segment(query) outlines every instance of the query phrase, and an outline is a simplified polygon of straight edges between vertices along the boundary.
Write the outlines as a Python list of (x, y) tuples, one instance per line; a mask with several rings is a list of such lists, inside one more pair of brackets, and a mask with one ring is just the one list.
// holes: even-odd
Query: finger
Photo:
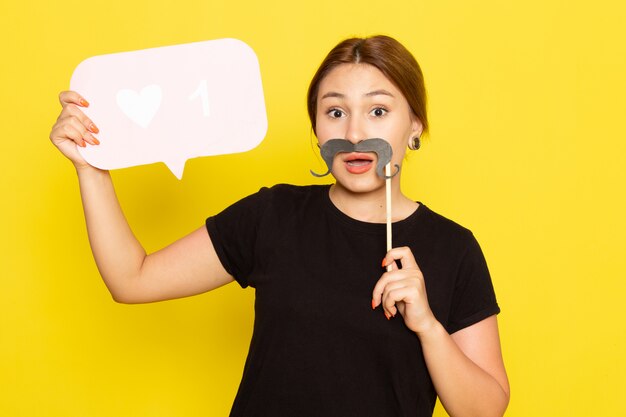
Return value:
[(98, 139), (94, 137), (76, 117), (67, 117), (61, 122), (56, 124), (51, 134), (51, 139), (55, 142), (69, 139), (75, 142), (78, 146), (85, 147), (85, 142), (86, 142), (92, 145), (99, 145), (100, 143)]
[(391, 282), (395, 281), (399, 281), (410, 277), (413, 272), (409, 270), (398, 270), (394, 263), (394, 270), (390, 272), (385, 272), (377, 282), (374, 287), (372, 294), (372, 308), (374, 309), (381, 303), (382, 297), (387, 285)]
[(389, 281), (389, 273), (384, 273), (374, 286), (372, 293), (372, 309), (375, 309), (381, 302), (385, 287)]
[(415, 297), (416, 293), (416, 289), (408, 285), (403, 285), (395, 288), (386, 293), (382, 305), (383, 308), (391, 317), (395, 317), (398, 311), (396, 304), (406, 302), (404, 301)]
[(398, 269), (397, 265), (394, 259), (385, 255), (382, 262), (382, 268), (386, 268), (387, 272), (393, 271)]
[(73, 104), (77, 105), (81, 107), (88, 107), (89, 103), (86, 99), (76, 92), (74, 91), (64, 91), (59, 94), (59, 100), (60, 104), (64, 107), (69, 104)]
[(67, 106), (62, 113), (66, 115), (72, 116), (78, 119), (88, 131), (95, 134), (99, 133), (99, 129), (93, 121), (79, 108), (75, 105), (72, 104)]
[(74, 128), (81, 133), (81, 139), (86, 142), (92, 145), (99, 145), (100, 143), (98, 139), (94, 137), (90, 131), (86, 129), (83, 123), (79, 121), (75, 118), (73, 118), (71, 123), (73, 128)]
[(77, 146), (86, 147), (85, 142), (83, 138), (82, 132), (77, 129), (70, 124), (63, 124), (61, 125), (56, 125), (52, 130), (50, 137), (52, 141), (56, 144), (58, 144), (65, 140), (70, 140), (74, 142)]
[(404, 288), (405, 284), (402, 282), (394, 282), (387, 285), (381, 299), (381, 305), (388, 319), (395, 316), (397, 312), (396, 302), (401, 301), (394, 298), (398, 293), (398, 291)]
[(391, 249), (386, 255), (384, 259), (388, 264), (392, 261), (400, 261), (400, 265), (404, 268), (419, 268), (416, 261), (414, 256), (410, 248), (405, 246)]
[(415, 301), (404, 297), (410, 296), (413, 297), (419, 292), (418, 287), (418, 283), (414, 277), (408, 277), (395, 281), (389, 283), (385, 288), (382, 298), (381, 305), (386, 310), (394, 317), (397, 312), (396, 304), (400, 302), (410, 302)]
[(90, 144), (95, 146), (100, 144), (100, 141), (89, 132), (85, 132), (83, 135), (83, 140), (89, 143)]

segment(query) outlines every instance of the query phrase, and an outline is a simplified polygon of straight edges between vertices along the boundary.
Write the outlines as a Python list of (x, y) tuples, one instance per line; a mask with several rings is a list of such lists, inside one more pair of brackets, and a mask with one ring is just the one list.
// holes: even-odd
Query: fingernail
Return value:
[(391, 316), (386, 310), (384, 313), (388, 321), (389, 319), (390, 321)]
[(80, 98), (79, 101), (80, 105), (84, 107), (88, 107), (89, 106), (89, 102), (87, 102), (84, 98)]
[(92, 122), (89, 126), (89, 130), (93, 133), (99, 133), (99, 130), (97, 126), (93, 123)]
[(372, 309), (375, 309), (376, 308), (376, 304), (374, 300), (372, 298), (371, 305)]
[(100, 143), (100, 142), (97, 138), (93, 137), (95, 138), (93, 140), (95, 145), (99, 145)]
[(387, 264), (386, 258), (385, 257), (382, 261), (382, 266), (383, 268), (387, 266), (386, 264)]
[(86, 144), (84, 140), (80, 142), (79, 145), (81, 147), (85, 148), (86, 146)]

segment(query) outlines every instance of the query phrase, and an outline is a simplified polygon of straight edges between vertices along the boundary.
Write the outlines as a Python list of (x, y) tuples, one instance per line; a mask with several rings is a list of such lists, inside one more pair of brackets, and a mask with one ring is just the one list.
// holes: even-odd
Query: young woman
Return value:
[[(404, 195), (400, 188), (400, 173), (392, 178), (394, 250), (385, 250), (385, 181), (376, 172), (377, 153), (369, 152), (337, 152), (332, 161), (333, 186), (300, 186), (280, 185), (263, 189), (206, 220), (206, 225), (159, 251), (148, 255), (133, 235), (117, 201), (109, 173), (89, 166), (76, 150), (76, 146), (98, 145), (98, 127), (79, 109), (89, 104), (76, 92), (61, 92), (62, 111), (49, 137), (77, 170), (90, 242), (101, 275), (115, 300), (124, 303), (142, 303), (188, 296), (205, 292), (236, 280), (242, 287), (253, 286), (256, 292), (254, 332), (241, 384), (230, 416), (431, 416), (437, 394), (451, 416), (502, 416), (508, 404), (509, 388), (501, 353), (496, 316), (499, 310), (483, 254), (471, 232)], [(393, 149), (392, 165), (401, 166), (406, 150), (419, 147), (419, 138), (427, 129), (424, 86), (420, 68), (411, 54), (393, 38), (379, 36), (344, 40), (331, 51), (312, 80), (308, 96), (308, 112), (320, 146), (337, 137), (356, 144), (371, 138), (383, 138)]]

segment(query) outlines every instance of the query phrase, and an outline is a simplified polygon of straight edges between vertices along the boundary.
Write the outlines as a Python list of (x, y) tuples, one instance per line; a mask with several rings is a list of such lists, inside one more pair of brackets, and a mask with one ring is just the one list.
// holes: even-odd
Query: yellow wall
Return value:
[(268, 138), (250, 153), (190, 160), (181, 183), (161, 164), (114, 172), (118, 193), (131, 225), (148, 250), (154, 250), (202, 224), (204, 218), (261, 186), (280, 182), (313, 183), (307, 168), (321, 168), (311, 145), (304, 100), (308, 80), (328, 49), (347, 35), (393, 34), (413, 51), (424, 69), (429, 93), (432, 133), (425, 146), (405, 164), (403, 179), (408, 194), (472, 229), (485, 249), (503, 312), (500, 317), (502, 340), (513, 393), (508, 416), (625, 416), (624, 383), (626, 264), (625, 131), (626, 55), (625, 6), (620, 1), (386, 1), (221, 1), (21, 0), (0, 3), (2, 63), (0, 67), (1, 169), (0, 392), (0, 416), (105, 417), (226, 416), (239, 381), (251, 330), (253, 293), (232, 285), (195, 298), (142, 306), (115, 305), (100, 281), (88, 247), (74, 171), (46, 139), (59, 110), (55, 95), (68, 87), (70, 75), (80, 61), (94, 55), (226, 37), (241, 38), (256, 50), (261, 64), (269, 121)]

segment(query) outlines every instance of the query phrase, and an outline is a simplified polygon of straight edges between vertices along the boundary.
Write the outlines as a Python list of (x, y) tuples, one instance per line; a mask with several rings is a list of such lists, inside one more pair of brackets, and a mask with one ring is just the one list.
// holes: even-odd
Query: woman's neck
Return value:
[[(339, 210), (348, 216), (356, 220), (371, 223), (386, 223), (386, 199), (385, 186), (367, 193), (353, 192), (336, 183), (331, 186), (329, 193), (330, 200)], [(397, 221), (402, 220), (410, 216), (418, 207), (419, 204), (403, 195), (398, 186), (394, 186), (395, 180), (392, 184), (392, 221)]]

